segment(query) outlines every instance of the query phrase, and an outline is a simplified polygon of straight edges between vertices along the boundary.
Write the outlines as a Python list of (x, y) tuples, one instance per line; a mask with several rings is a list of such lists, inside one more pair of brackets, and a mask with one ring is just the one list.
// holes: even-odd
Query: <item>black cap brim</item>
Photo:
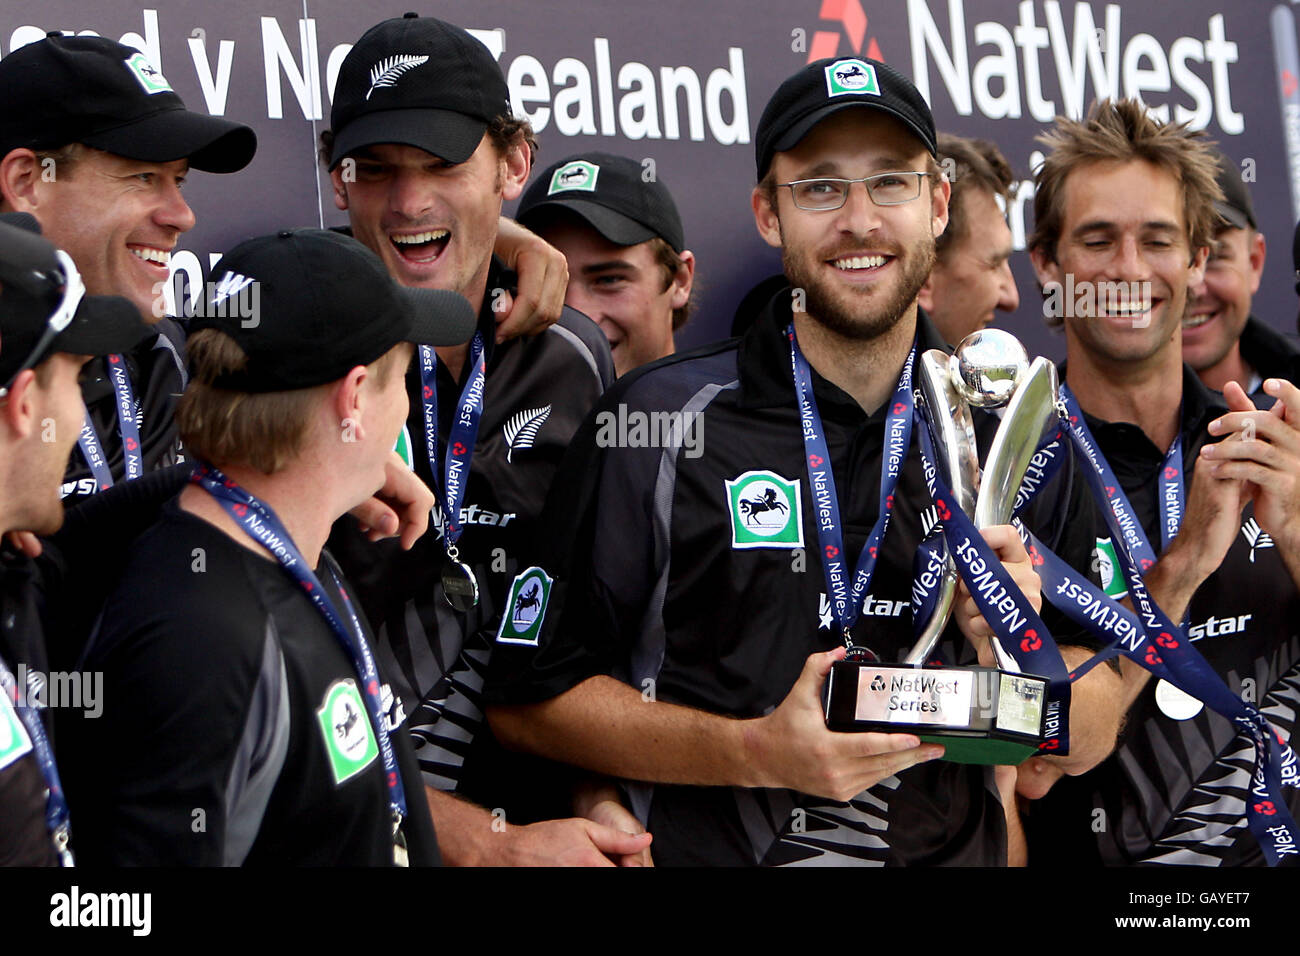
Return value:
[(658, 235), (655, 231), (623, 214), (592, 201), (575, 198), (555, 198), (536, 204), (519, 217), (520, 223), (531, 228), (530, 222), (541, 222), (546, 215), (561, 211), (567, 211), (579, 217), (607, 240), (619, 246), (629, 246), (648, 241)]
[(80, 140), (87, 145), (131, 159), (149, 162), (167, 162), (188, 158), (191, 168), (212, 173), (233, 173), (249, 165), (256, 151), (256, 135), (250, 127), (227, 120), (183, 109), (163, 110), (122, 126), (89, 134)]
[(405, 340), (418, 345), (451, 346), (465, 344), (475, 332), (476, 318), (473, 308), (463, 296), (453, 291), (402, 287), (399, 294), (410, 305), (411, 327)]
[(1217, 214), (1229, 227), (1241, 229), (1253, 226), (1246, 214), (1235, 207), (1225, 202), (1215, 201), (1214, 207)]
[[(811, 113), (797, 121), (772, 144), (772, 152), (783, 152), (793, 148), (819, 123), (833, 114), (845, 109), (856, 108), (868, 108), (889, 114), (904, 124), (921, 142), (932, 156), (936, 155), (937, 147), (928, 134), (911, 117), (882, 101), (874, 99), (870, 100), (857, 99), (841, 102), (833, 102)], [(770, 167), (770, 155), (767, 160)]]
[(348, 156), (363, 148), (381, 144), (409, 145), (424, 150), (450, 163), (466, 162), (476, 150), (488, 126), (484, 122), (454, 111), (434, 109), (399, 109), (364, 114), (356, 118), (335, 134), (330, 170), (334, 169)]
[(97, 296), (84, 297), (71, 322), (54, 340), (50, 352), (98, 356), (129, 351), (154, 332), (143, 320), (137, 307), (122, 296)]

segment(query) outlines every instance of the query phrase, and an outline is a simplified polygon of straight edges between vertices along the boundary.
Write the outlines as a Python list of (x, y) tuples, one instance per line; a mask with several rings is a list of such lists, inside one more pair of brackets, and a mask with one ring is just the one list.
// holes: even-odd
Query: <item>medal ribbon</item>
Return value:
[(894, 495), (909, 448), (913, 419), (912, 376), (915, 342), (905, 363), (887, 415), (878, 517), (859, 556), (851, 586), (846, 586), (847, 565), (831, 459), (813, 389), (811, 368), (799, 348), (792, 322), (786, 330), (791, 349), (792, 364), (823, 569), (832, 614), (847, 647), (853, 648), (851, 631), (858, 619), (877, 564), (880, 545), (888, 528), (894, 502)]
[(28, 732), (39, 768), (47, 786), (46, 807), (46, 825), (62, 866), (73, 866), (73, 857), (67, 847), (70, 837), (69, 812), (54, 757), (39, 712), (26, 702), (26, 688), (18, 688), (16, 678), (0, 660), (0, 688), (10, 699), (20, 720)]
[[(107, 355), (107, 366), (115, 397), (123, 457), (124, 480), (134, 480), (144, 473), (140, 433), (136, 418), (136, 405), (125, 360), (121, 354)], [(87, 409), (78, 443), (100, 490), (105, 490), (114, 484), (103, 448)]]
[(359, 678), (369, 717), (379, 745), (386, 777), (390, 806), (396, 827), (407, 816), (407, 808), (400, 773), (387, 729), (386, 716), (381, 700), (379, 678), (375, 662), (352, 604), (334, 568), (330, 567), (351, 626), (346, 627), (317, 578), (270, 507), (253, 496), (211, 464), (197, 463), (190, 480), (212, 495), (226, 512), (256, 541), (269, 551), (300, 586), (323, 616), (349, 656)]
[[(1246, 821), (1271, 866), (1300, 853), (1297, 841), (1300, 835), (1282, 795), (1282, 780), (1295, 787), (1297, 778), (1295, 754), (1254, 705), (1233, 694), (1180, 628), (1174, 624), (1152, 598), (1144, 585), (1142, 559), (1132, 546), (1134, 539), (1121, 525), (1121, 515), (1113, 507), (1101, 509), (1112, 537), (1117, 558), (1124, 571), (1139, 630), (1138, 635), (1127, 634), (1118, 641), (1116, 649), (1156, 675), (1199, 700), (1250, 734), (1256, 750), (1250, 793), (1246, 801)], [(1114, 474), (1099, 451), (1087, 443), (1081, 430), (1072, 427), (1068, 434), (1094, 467), (1081, 469), (1097, 500), (1114, 504), (1116, 500), (1104, 482)], [(1161, 474), (1167, 494), (1173, 478), (1166, 471)], [(1094, 599), (1106, 597), (1085, 581)], [(1049, 597), (1060, 588), (1044, 588)], [(1166, 526), (1171, 512), (1166, 508)], [(1068, 604), (1061, 609), (1069, 614)]]
[(929, 428), (922, 415), (918, 432), (920, 451), (928, 487), (937, 508), (949, 553), (970, 594), (1004, 650), (1010, 654), (1025, 673), (1047, 678), (1049, 682), (1045, 739), (1038, 747), (1043, 751), (1063, 756), (1069, 752), (1068, 718), (1070, 703), (1070, 679), (1059, 651), (1047, 627), (969, 517), (963, 512), (934, 463), (936, 458)]
[(431, 471), (444, 517), (444, 545), (453, 561), (455, 545), (464, 530), (460, 522), (460, 509), (466, 493), (473, 450), (484, 406), (485, 348), (482, 332), (476, 332), (471, 343), (469, 355), (470, 373), (462, 390), (449, 436), (445, 471), (440, 471), (438, 464), (438, 405), (436, 352), (431, 346), (419, 345), (423, 416), (426, 442)]
[[(1155, 563), (1157, 556), (1145, 534), (1133, 508), (1111, 467), (1099, 449), (1086, 423), (1082, 410), (1067, 384), (1060, 385), (1060, 395), (1069, 415), (1069, 429), (1075, 444), (1100, 478), (1107, 510), (1115, 516), (1128, 547), (1144, 573)], [(1165, 457), (1160, 478), (1161, 492), (1159, 505), (1162, 517), (1160, 530), (1163, 552), (1177, 535), (1184, 509), (1183, 461), (1181, 435), (1176, 435)]]

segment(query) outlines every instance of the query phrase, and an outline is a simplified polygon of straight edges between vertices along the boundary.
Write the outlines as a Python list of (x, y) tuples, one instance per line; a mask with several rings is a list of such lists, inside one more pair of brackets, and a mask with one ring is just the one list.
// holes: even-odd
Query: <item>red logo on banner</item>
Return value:
[(1106, 491), (1108, 495), (1113, 497), (1115, 493), (1115, 486), (1106, 486)]
[(247, 515), (247, 507), (242, 504), (236, 504), (232, 506), (232, 511), (241, 518)]
[(121, 356), (117, 354), (112, 354), (108, 356), (110, 363), (115, 364), (119, 364), (121, 361)]
[(936, 501), (936, 507), (940, 520), (947, 521), (951, 519), (951, 512), (943, 498)]
[(894, 498), (893, 493), (887, 495), (886, 502), (886, 510), (892, 509)]
[(1042, 646), (1042, 641), (1038, 636), (1035, 629), (1027, 629), (1025, 635), (1020, 644), (1022, 652), (1029, 652), (1039, 650)]
[(1031, 564), (1035, 566), (1040, 566), (1045, 563), (1045, 559), (1032, 544), (1029, 549), (1029, 553), (1031, 560)]
[(905, 411), (906, 405), (900, 402), (901, 403), (896, 403), (893, 407), (893, 414), (898, 415), (902, 414)]
[(127, 438), (125, 444), (126, 449), (129, 451), (134, 451), (138, 448), (138, 444), (134, 438)]
[[(824, 58), (836, 56), (839, 52), (841, 35), (848, 37), (852, 53), (862, 54), (868, 19), (859, 0), (822, 0), (819, 15), (823, 21), (839, 22), (839, 31), (818, 30), (814, 33), (808, 52), (808, 63)], [(873, 36), (867, 44), (865, 55), (873, 59), (884, 60), (877, 42)]]
[(307, 592), (310, 592), (314, 590), (313, 584), (309, 581), (302, 581), (302, 585)]
[(872, 558), (877, 558), (877, 549), (875, 546), (871, 546), (868, 550)]
[(1172, 466), (1165, 467), (1164, 475), (1166, 479), (1171, 480), (1178, 476), (1178, 470)]
[(1155, 650), (1155, 648), (1148, 646), (1145, 658), (1147, 664), (1151, 665), (1155, 665), (1163, 663), (1162, 659)]
[(825, 549), (825, 552), (827, 559), (833, 559), (839, 555), (839, 550), (833, 546), (827, 545)]
[(1174, 649), (1178, 647), (1179, 643), (1173, 636), (1166, 632), (1163, 632), (1157, 637), (1156, 642), (1160, 647), (1168, 649)]
[(431, 386), (426, 385), (423, 389), (423, 396), (426, 400), (432, 398), (433, 394), (433, 390)]
[(452, 454), (457, 457), (463, 456), (466, 452), (466, 447), (460, 442), (455, 442), (452, 449)]
[(1145, 572), (1151, 567), (1153, 562), (1149, 559), (1140, 559), (1141, 570)]
[(1276, 813), (1276, 809), (1274, 805), (1271, 801), (1262, 801), (1254, 805), (1254, 810), (1258, 813), (1265, 815), (1273, 815)]
[(823, 459), (819, 456), (813, 454), (808, 457), (809, 465), (814, 468), (819, 467), (823, 463)]
[(1039, 750), (1056, 750), (1059, 746), (1059, 740), (1055, 738), (1045, 741), (1039, 745)]
[(1297, 81), (1296, 76), (1289, 71), (1284, 69), (1281, 75), (1282, 89), (1283, 94), (1286, 98), (1292, 96), (1300, 85), (1300, 81)]

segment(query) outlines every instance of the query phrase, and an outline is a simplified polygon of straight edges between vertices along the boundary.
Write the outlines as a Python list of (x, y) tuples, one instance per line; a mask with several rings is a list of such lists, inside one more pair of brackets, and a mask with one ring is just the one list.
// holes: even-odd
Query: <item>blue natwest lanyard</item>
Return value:
[(851, 586), (846, 586), (847, 565), (830, 453), (814, 394), (810, 366), (799, 347), (792, 322), (785, 330), (789, 341), (818, 536), (831, 611), (847, 648), (855, 650), (851, 632), (858, 619), (878, 561), (880, 546), (888, 527), (894, 503), (894, 495), (910, 445), (914, 406), (911, 386), (915, 341), (905, 364), (887, 416), (880, 493), (879, 516), (858, 559)]
[(204, 488), (243, 529), (277, 559), (283, 568), (306, 592), (308, 597), (322, 614), (350, 657), (361, 682), (361, 687), (383, 760), (395, 830), (407, 816), (407, 809), (400, 772), (387, 730), (385, 712), (381, 701), (379, 675), (359, 621), (346, 591), (331, 569), (351, 627), (346, 627), (317, 578), (272, 510), (210, 464), (198, 463), (190, 480)]
[(428, 457), (435, 487), (444, 516), (444, 540), (448, 555), (454, 562), (458, 557), (456, 544), (463, 531), (460, 521), (460, 511), (467, 489), (471, 459), (484, 406), (485, 348), (482, 333), (476, 332), (471, 343), (469, 358), (470, 373), (460, 396), (449, 436), (445, 470), (440, 472), (438, 464), (438, 411), (436, 353), (432, 346), (419, 345), (423, 416)]
[[(107, 356), (107, 366), (116, 401), (119, 430), (123, 450), (124, 480), (138, 479), (143, 473), (143, 463), (139, 429), (137, 424), (135, 401), (124, 357), (118, 353)], [(88, 410), (86, 410), (78, 443), (101, 492), (114, 484), (101, 441), (96, 432)]]
[[(1110, 637), (1111, 643), (1100, 653), (1070, 674), (1073, 681), (1100, 662), (1120, 652), (1162, 679), (1198, 699), (1249, 734), (1255, 747), (1254, 767), (1246, 803), (1246, 823), (1272, 866), (1300, 853), (1300, 835), (1283, 798), (1282, 784), (1297, 785), (1297, 756), (1254, 705), (1233, 694), (1185, 634), (1152, 599), (1142, 577), (1155, 558), (1130, 505), (1088, 431), (1076, 399), (1062, 386), (1061, 391), (1069, 419), (1068, 437), (1091, 466), (1081, 470), (1094, 498), (1110, 505), (1102, 510), (1136, 613), (1119, 605), (1054, 555), (1017, 522), (1043, 583), (1043, 596), (1078, 623)], [(1177, 531), (1182, 509), (1181, 440), (1175, 439), (1160, 477), (1163, 508), (1162, 537), (1167, 545)]]
[[(822, 561), (832, 612), (848, 647), (857, 654), (850, 631), (857, 621), (879, 557), (879, 549), (892, 514), (894, 496), (909, 449), (916, 408), (911, 386), (915, 343), (904, 366), (887, 415), (878, 518), (859, 557), (851, 589), (845, 587), (845, 563), (839, 513), (828, 447), (813, 391), (810, 366), (798, 346), (793, 324), (787, 327)], [(974, 598), (1001, 642), (1027, 672), (1045, 674), (1050, 680), (1049, 707), (1050, 727), (1044, 748), (1068, 754), (1069, 681), (1052, 636), (974, 526), (962, 511), (933, 466), (934, 456), (924, 420), (918, 430), (926, 476), (952, 554)]]
[[(1076, 443), (1101, 481), (1106, 501), (1131, 552), (1143, 573), (1155, 564), (1157, 556), (1112, 468), (1101, 452), (1086, 423), (1082, 410), (1067, 384), (1060, 385), (1060, 396), (1068, 412), (1070, 429)], [(1177, 535), (1184, 510), (1184, 484), (1181, 434), (1176, 434), (1164, 460), (1159, 478), (1161, 519), (1160, 528), (1162, 554)]]
[(62, 866), (72, 866), (74, 861), (68, 846), (70, 835), (69, 814), (56, 764), (39, 713), (26, 702), (26, 688), (18, 688), (16, 678), (0, 660), (0, 692), (6, 693), (14, 704), (16, 713), (26, 729), (31, 740), (33, 751), (47, 788), (46, 805), (46, 825)]

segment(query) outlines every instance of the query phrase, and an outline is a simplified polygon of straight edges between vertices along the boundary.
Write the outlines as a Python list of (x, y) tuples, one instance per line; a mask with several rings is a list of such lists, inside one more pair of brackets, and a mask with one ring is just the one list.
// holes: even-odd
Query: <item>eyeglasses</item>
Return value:
[(63, 250), (55, 250), (63, 275), (58, 278), (47, 272), (50, 281), (62, 278), (63, 291), (61, 300), (50, 316), (39, 340), (20, 366), (0, 389), (0, 399), (6, 398), (17, 377), (24, 371), (39, 363), (52, 342), (70, 323), (86, 292), (82, 279), (72, 259)]
[(863, 183), (873, 203), (879, 206), (899, 205), (914, 200), (919, 196), (922, 178), (932, 174), (926, 172), (902, 171), (882, 173), (859, 179), (840, 179), (836, 178), (810, 179), (777, 184), (778, 186), (791, 188), (794, 202), (797, 208), (812, 211), (831, 211), (841, 208), (847, 200), (851, 186), (855, 183)]

